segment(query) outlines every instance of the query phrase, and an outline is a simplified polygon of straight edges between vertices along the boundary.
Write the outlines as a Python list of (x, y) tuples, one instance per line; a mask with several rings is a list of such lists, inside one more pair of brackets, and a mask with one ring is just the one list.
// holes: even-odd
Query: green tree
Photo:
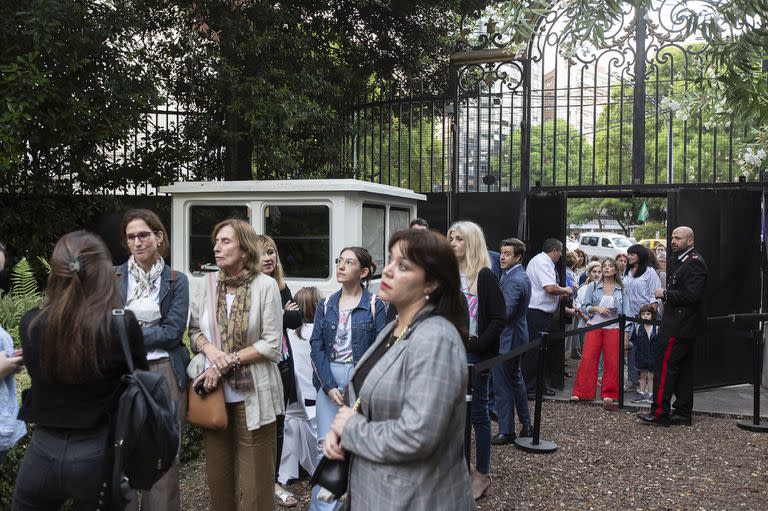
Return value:
[(630, 227), (637, 223), (638, 214), (642, 207), (643, 203), (647, 204), (649, 215), (647, 223), (655, 223), (664, 222), (666, 218), (666, 199), (662, 198), (576, 198), (568, 200), (567, 209), (568, 225), (579, 225), (595, 219), (598, 223), (598, 229), (603, 230), (602, 220), (611, 219), (619, 223), (625, 235), (630, 236)]

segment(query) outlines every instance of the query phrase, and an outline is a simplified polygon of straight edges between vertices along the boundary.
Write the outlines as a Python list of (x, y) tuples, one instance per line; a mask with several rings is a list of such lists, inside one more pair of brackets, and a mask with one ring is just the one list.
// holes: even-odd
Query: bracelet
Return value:
[[(202, 353), (202, 349), (205, 345), (210, 343), (211, 342), (207, 340), (204, 335), (200, 334), (195, 340), (195, 347), (198, 352)], [(202, 344), (199, 342), (201, 337), (203, 340)]]
[(232, 370), (236, 371), (240, 369), (241, 367), (240, 355), (239, 351), (234, 351), (230, 353), (232, 354), (231, 355), (235, 357), (235, 362), (233, 368), (232, 366)]

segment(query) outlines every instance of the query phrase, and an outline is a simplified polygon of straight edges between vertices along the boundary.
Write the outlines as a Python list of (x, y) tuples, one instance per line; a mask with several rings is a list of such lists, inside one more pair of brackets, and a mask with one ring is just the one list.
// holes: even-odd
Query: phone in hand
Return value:
[(195, 393), (201, 396), (203, 396), (207, 394), (209, 392), (205, 389), (204, 384), (204, 379), (200, 379), (194, 386), (193, 389)]

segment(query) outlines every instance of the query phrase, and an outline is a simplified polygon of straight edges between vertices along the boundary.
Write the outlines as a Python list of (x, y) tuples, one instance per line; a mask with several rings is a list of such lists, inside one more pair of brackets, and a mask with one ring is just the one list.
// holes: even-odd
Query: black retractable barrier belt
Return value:
[(539, 346), (543, 339), (540, 337), (532, 341), (507, 353), (502, 354), (482, 362), (473, 365), (475, 371), (480, 372), (490, 369), (502, 363), (503, 362), (519, 356), (528, 351)]

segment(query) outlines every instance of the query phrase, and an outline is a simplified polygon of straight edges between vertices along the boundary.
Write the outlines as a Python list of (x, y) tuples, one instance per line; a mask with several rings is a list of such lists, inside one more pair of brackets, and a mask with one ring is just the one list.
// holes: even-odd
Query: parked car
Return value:
[(582, 233), (579, 239), (579, 247), (586, 253), (588, 257), (597, 256), (602, 258), (607, 257), (614, 257), (620, 253), (624, 253), (633, 243), (625, 236), (620, 234), (605, 232), (589, 232)]
[(662, 246), (666, 248), (666, 239), (642, 239), (638, 243), (649, 248), (655, 251), (657, 246)]

